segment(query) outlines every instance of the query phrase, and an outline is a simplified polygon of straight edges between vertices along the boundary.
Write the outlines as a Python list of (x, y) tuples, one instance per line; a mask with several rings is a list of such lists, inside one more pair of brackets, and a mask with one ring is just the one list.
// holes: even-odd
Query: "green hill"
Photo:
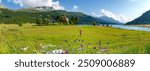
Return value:
[(70, 20), (72, 16), (73, 17), (77, 17), (79, 20), (78, 24), (79, 23), (80, 24), (84, 24), (96, 22), (99, 23), (100, 21), (91, 16), (85, 14), (80, 12), (68, 12), (64, 10), (50, 10), (48, 7), (48, 11), (46, 11), (47, 9), (46, 7), (46, 10), (42, 9), (43, 10), (37, 10), (33, 8), (27, 9), (13, 10), (2, 8), (0, 8), (0, 23), (9, 24), (14, 24), (19, 22), (22, 23), (36, 23), (36, 19), (39, 18), (46, 18), (50, 20), (54, 19), (55, 21), (56, 19), (56, 17), (62, 15), (66, 15)]
[(150, 10), (146, 12), (143, 14), (143, 15), (132, 21), (127, 23), (127, 25), (138, 24), (150, 24)]

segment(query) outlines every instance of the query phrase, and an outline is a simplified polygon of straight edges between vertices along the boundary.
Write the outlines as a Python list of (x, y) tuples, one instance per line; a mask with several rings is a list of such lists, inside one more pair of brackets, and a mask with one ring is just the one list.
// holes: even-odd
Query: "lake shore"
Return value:
[(128, 26), (132, 26), (143, 27), (150, 28), (150, 24), (140, 24), (138, 25), (130, 25)]

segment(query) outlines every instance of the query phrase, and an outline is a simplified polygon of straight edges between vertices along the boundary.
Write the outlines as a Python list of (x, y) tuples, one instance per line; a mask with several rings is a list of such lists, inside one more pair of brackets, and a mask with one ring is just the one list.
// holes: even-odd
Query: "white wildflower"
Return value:
[(61, 49), (57, 50), (49, 51), (45, 54), (62, 54), (66, 52)]
[(25, 47), (23, 48), (20, 49), (24, 51), (28, 50), (29, 47)]

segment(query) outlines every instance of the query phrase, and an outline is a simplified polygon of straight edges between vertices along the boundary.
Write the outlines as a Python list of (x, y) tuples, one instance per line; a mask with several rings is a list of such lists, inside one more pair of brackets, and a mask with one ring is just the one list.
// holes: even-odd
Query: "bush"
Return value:
[(21, 27), (22, 25), (22, 23), (17, 24)]
[(93, 22), (93, 26), (96, 26), (96, 22)]
[(144, 52), (147, 54), (150, 54), (150, 44), (146, 44), (144, 48)]

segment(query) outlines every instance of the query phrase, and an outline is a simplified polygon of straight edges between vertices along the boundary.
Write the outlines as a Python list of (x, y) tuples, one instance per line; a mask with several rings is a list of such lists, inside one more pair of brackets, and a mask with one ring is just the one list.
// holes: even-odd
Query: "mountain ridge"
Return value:
[(106, 22), (112, 24), (122, 24), (122, 23), (116, 20), (111, 17), (105, 16), (101, 16), (96, 18), (102, 21), (100, 22)]
[(71, 12), (64, 10), (55, 10), (51, 7), (45, 6), (41, 6), (43, 7), (37, 7), (27, 8), (15, 10), (4, 8), (6, 9), (1, 9), (0, 22), (1, 23), (17, 23), (13, 21), (15, 21), (18, 20), (22, 22), (23, 23), (34, 23), (36, 22), (36, 18), (39, 17), (44, 18), (48, 18), (50, 19), (51, 17), (56, 18), (56, 17), (61, 15), (65, 15), (70, 19), (71, 17), (75, 17), (79, 18), (79, 22), (77, 23), (81, 24), (84, 24), (96, 22), (98, 24), (116, 24), (120, 23), (111, 18), (107, 18), (103, 19), (105, 18), (102, 19), (93, 17), (89, 15), (85, 14), (82, 12)]
[(137, 18), (125, 24), (128, 25), (130, 25), (134, 24), (132, 25), (141, 24), (150, 24), (150, 10), (147, 11)]

